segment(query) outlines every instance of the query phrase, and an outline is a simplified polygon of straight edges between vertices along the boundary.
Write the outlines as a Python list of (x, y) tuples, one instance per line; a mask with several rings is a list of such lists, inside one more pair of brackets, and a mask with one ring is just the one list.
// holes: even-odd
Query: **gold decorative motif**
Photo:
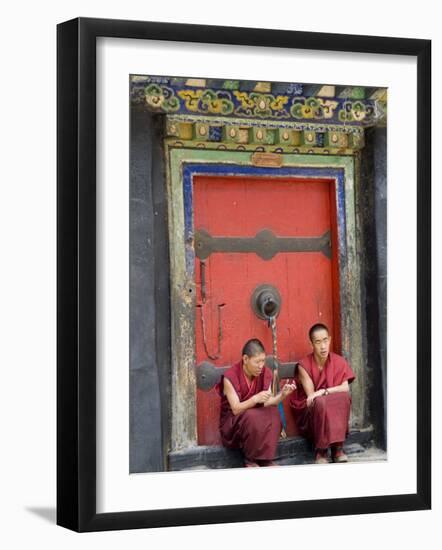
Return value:
[(205, 79), (189, 78), (188, 80), (187, 78), (186, 85), (188, 86), (192, 86), (201, 88), (205, 88), (206, 86), (206, 81)]
[(263, 131), (259, 129), (258, 131), (257, 129), (256, 135), (257, 139), (262, 140), (263, 138)]
[(187, 89), (183, 90), (179, 90), (177, 94), (184, 102), (186, 109), (191, 112), (197, 113), (203, 110), (206, 112), (216, 114), (228, 115), (232, 113), (234, 106), (232, 101), (224, 96), (221, 92), (213, 91), (209, 89)]
[(310, 97), (308, 98), (296, 98), (290, 110), (293, 117), (297, 119), (310, 119), (314, 118), (325, 119), (331, 119), (334, 115), (335, 110), (339, 104), (337, 101), (323, 99), (316, 97)]
[(190, 123), (186, 123), (182, 122), (184, 123), (179, 123), (179, 135), (181, 139), (185, 139), (188, 140), (192, 139), (193, 133), (193, 125)]
[(274, 167), (278, 167), (282, 166), (283, 158), (281, 154), (273, 153), (260, 152), (256, 152), (251, 155), (252, 164), (256, 166)]
[(264, 93), (270, 93), (271, 91), (271, 86), (270, 82), (257, 82), (255, 86), (254, 91)]
[(335, 110), (339, 104), (335, 101), (331, 100), (322, 100), (323, 118), (328, 119), (332, 118), (334, 114)]
[(335, 93), (335, 86), (331, 85), (323, 85), (317, 94), (316, 93), (317, 97), (334, 97)]
[(238, 136), (237, 141), (240, 143), (248, 143), (249, 139), (249, 132), (248, 128), (239, 128), (238, 132)]

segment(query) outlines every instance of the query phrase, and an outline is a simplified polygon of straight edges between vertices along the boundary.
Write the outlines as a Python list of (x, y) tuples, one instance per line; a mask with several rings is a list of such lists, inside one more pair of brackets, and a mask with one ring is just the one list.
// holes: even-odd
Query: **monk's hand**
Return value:
[(260, 392), (254, 396), (257, 404), (264, 403), (265, 403), (270, 399), (272, 395), (270, 390), (265, 390)]
[(283, 399), (293, 392), (296, 388), (296, 383), (295, 382), (291, 383), (286, 383), (282, 389), (282, 399)]
[(311, 394), (307, 397), (307, 406), (310, 407), (313, 403), (316, 397), (320, 397), (320, 396), (324, 395), (324, 390), (317, 390), (317, 391)]
[(311, 393), (307, 398), (306, 402), (308, 407), (309, 407), (313, 404), (314, 400), (315, 399), (317, 395), (315, 393)]

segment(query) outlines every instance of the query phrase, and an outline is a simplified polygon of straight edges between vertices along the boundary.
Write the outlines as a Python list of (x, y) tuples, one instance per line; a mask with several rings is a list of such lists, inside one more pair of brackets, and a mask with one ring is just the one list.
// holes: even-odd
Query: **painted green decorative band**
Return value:
[(293, 154), (316, 155), (332, 155), (349, 156), (356, 155), (359, 151), (359, 149), (340, 148), (342, 149), (323, 147), (325, 148), (301, 146), (297, 147), (267, 145), (242, 144), (228, 143), (229, 144), (220, 143), (190, 141), (167, 139), (166, 141), (169, 146), (176, 148), (181, 148), (203, 150), (239, 152), (260, 153)]
[(309, 129), (301, 129), (295, 125), (283, 127), (272, 127), (268, 125), (247, 125), (244, 121), (240, 124), (234, 124), (231, 119), (212, 121), (194, 119), (190, 120), (182, 120), (181, 118), (167, 117), (166, 130), (166, 136), (175, 138), (179, 140), (194, 142), (196, 146), (204, 148), (206, 143), (215, 143), (227, 146), (238, 145), (242, 147), (247, 145), (264, 146), (282, 146), (281, 152), (288, 147), (321, 148), (341, 150), (346, 149), (361, 149), (364, 145), (364, 129), (358, 128), (353, 131), (339, 127), (319, 128), (311, 125)]
[(193, 149), (218, 152), (222, 151), (237, 152), (260, 153), (292, 154), (313, 155), (321, 155), (326, 156), (330, 155), (349, 156), (356, 155), (360, 149), (352, 149), (346, 148), (338, 149), (330, 148), (308, 147), (301, 146), (297, 147), (245, 144), (247, 145), (235, 144), (222, 144), (207, 142), (201, 142), (183, 141), (168, 139), (167, 142), (168, 146), (175, 148)]

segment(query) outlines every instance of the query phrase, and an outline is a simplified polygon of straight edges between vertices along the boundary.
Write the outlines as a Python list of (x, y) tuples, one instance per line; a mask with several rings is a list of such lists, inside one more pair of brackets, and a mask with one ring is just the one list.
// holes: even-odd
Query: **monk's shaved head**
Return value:
[(262, 343), (259, 339), (255, 338), (252, 339), (248, 340), (245, 344), (242, 351), (242, 355), (247, 355), (248, 357), (252, 357), (266, 352)]
[(317, 323), (312, 326), (309, 331), (309, 338), (312, 343), (313, 341), (313, 336), (315, 332), (322, 330), (325, 330), (329, 335), (329, 330), (327, 326), (321, 323)]

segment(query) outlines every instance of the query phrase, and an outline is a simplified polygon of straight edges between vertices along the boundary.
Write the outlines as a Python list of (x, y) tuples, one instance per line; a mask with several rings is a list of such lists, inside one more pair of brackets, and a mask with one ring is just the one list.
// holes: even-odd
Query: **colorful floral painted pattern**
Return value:
[[(236, 81), (224, 81), (221, 89), (198, 86), (199, 82), (205, 83), (205, 79), (198, 82), (196, 86), (189, 86), (185, 78), (145, 77), (146, 81), (136, 80), (131, 81), (131, 96), (134, 103), (145, 102), (155, 111), (173, 114), (217, 115), (234, 117), (301, 121), (320, 121), (341, 124), (352, 124), (366, 126), (377, 122), (386, 116), (386, 102), (369, 99), (330, 98), (313, 96), (307, 98), (298, 94), (303, 91), (302, 85), (276, 83), (275, 90), (278, 86), (287, 93), (276, 94), (253, 90), (241, 90), (241, 83), (250, 88), (252, 83)], [(261, 88), (267, 83), (260, 83)]]

